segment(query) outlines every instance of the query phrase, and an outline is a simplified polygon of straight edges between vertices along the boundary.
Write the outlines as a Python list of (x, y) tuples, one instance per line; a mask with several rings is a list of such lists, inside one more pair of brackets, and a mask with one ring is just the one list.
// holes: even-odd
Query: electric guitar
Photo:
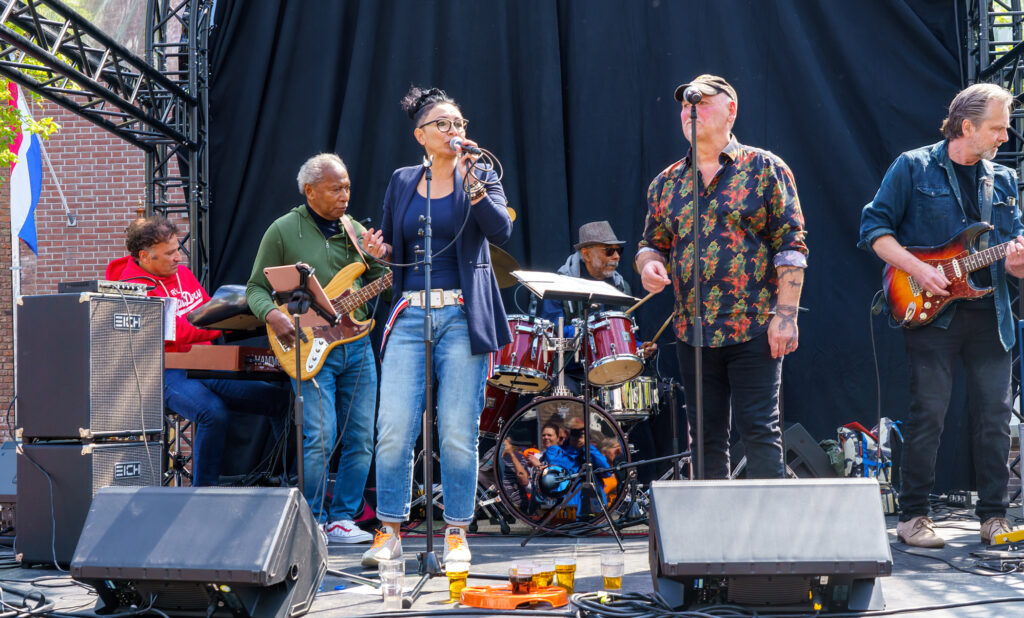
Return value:
[(1011, 241), (979, 251), (974, 250), (975, 239), (981, 234), (994, 228), (986, 223), (975, 223), (942, 245), (931, 247), (907, 247), (906, 249), (919, 259), (939, 269), (951, 284), (946, 288), (950, 296), (936, 296), (924, 290), (912, 276), (888, 264), (883, 268), (883, 292), (893, 319), (904, 327), (914, 328), (926, 325), (935, 319), (951, 304), (957, 301), (978, 299), (992, 293), (993, 287), (981, 289), (974, 287), (969, 280), (969, 274), (1006, 257), (1006, 247)]
[[(337, 325), (305, 327), (301, 329), (302, 344), (301, 349), (301, 380), (305, 381), (313, 377), (320, 371), (328, 354), (335, 346), (357, 340), (365, 336), (372, 330), (374, 323), (373, 319), (359, 320), (352, 315), (354, 311), (392, 285), (393, 276), (390, 272), (361, 288), (353, 290), (352, 285), (367, 267), (361, 262), (354, 262), (339, 271), (324, 289), (334, 309), (341, 317)], [(282, 344), (274, 330), (267, 324), (267, 332), (270, 345), (282, 368), (292, 379), (297, 378), (295, 347)], [(285, 303), (277, 308), (290, 319)]]

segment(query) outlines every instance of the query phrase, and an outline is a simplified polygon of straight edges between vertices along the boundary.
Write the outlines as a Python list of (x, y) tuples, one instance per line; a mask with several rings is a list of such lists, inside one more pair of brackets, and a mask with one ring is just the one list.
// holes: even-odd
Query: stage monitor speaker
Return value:
[(72, 577), (95, 588), (107, 613), (132, 606), (151, 607), (170, 615), (221, 616), (275, 618), (298, 616), (308, 612), (327, 568), (327, 552), (310, 509), (297, 488), (105, 488), (96, 494), (71, 565)]
[(94, 495), (100, 488), (111, 486), (127, 487), (160, 485), (163, 447), (159, 442), (124, 441), (104, 444), (59, 444), (43, 443), (22, 445), (17, 460), (16, 553), (24, 564), (67, 564), (71, 559)]
[(776, 479), (768, 480), (698, 481), (653, 481), (649, 522), (650, 563), (654, 589), (676, 607), (716, 601), (746, 605), (797, 605), (812, 610), (814, 601), (831, 610), (872, 610), (884, 608), (881, 589), (874, 579), (892, 573), (892, 556), (881, 506), (879, 484), (873, 479)]
[[(831, 465), (827, 455), (818, 443), (800, 423), (795, 423), (788, 426), (784, 432), (785, 462), (790, 471), (798, 478), (834, 478), (838, 476), (835, 470)], [(742, 442), (737, 442), (730, 450), (730, 456), (735, 465), (732, 474), (733, 478), (745, 478), (746, 459)]]
[(18, 422), (24, 439), (86, 439), (161, 432), (163, 419), (163, 302), (158, 299), (82, 294), (58, 294), (21, 297), (18, 302), (17, 389)]

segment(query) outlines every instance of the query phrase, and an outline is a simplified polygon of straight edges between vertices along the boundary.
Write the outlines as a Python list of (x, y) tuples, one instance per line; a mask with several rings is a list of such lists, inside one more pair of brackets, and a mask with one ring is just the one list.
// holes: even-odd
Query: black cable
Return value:
[[(499, 159), (486, 149), (481, 149), (482, 153), (479, 160), (473, 164), (468, 173), (463, 178), (463, 190), (468, 196), (469, 192), (469, 186), (474, 180), (487, 186), (498, 185), (503, 177), (503, 168)], [(460, 228), (454, 235), (451, 241), (441, 249), (432, 253), (432, 258), (440, 255), (452, 247), (463, 233), (472, 213), (472, 206), (466, 209), (466, 214)], [(402, 267), (415, 267), (425, 263), (425, 259), (416, 260), (406, 263), (399, 263), (391, 262), (382, 257), (373, 259), (391, 268)], [(492, 169), (497, 169), (495, 180), (482, 180), (474, 174), (474, 170), (488, 171)], [(480, 164), (481, 159), (485, 162)]]
[(7, 407), (6, 416), (6, 421), (9, 435), (12, 440), (15, 436), (15, 429), (12, 423), (11, 413), (17, 398), (17, 394), (16, 393)]
[(29, 454), (28, 449), (23, 448), (21, 454), (46, 477), (49, 485), (50, 510), (51, 518), (51, 550), (55, 569), (63, 573), (67, 573), (68, 571), (60, 567), (57, 560), (55, 547), (56, 541), (56, 530), (55, 509), (53, 491), (53, 481), (49, 473), (38, 464)]
[[(954, 569), (964, 573), (986, 577), (994, 577), (1019, 572), (1018, 568), (1010, 571), (992, 573), (982, 572), (960, 566), (947, 559), (937, 555), (919, 553), (907, 550), (897, 546), (895, 543), (889, 543), (892, 549), (903, 554), (927, 559), (944, 563)], [(979, 561), (973, 561), (976, 567)]]

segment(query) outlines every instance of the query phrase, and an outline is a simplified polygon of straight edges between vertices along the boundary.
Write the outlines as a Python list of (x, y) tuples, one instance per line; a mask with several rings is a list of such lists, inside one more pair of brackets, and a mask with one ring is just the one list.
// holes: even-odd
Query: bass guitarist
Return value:
[[(991, 288), (992, 293), (978, 299), (950, 304), (925, 326), (903, 330), (910, 371), (911, 403), (905, 426), (898, 538), (910, 546), (934, 548), (945, 546), (929, 516), (928, 497), (934, 483), (937, 452), (950, 399), (957, 358), (961, 359), (966, 373), (969, 424), (979, 500), (975, 511), (981, 520), (981, 542), (992, 545), (994, 535), (1010, 530), (1006, 517), (1011, 404), (1011, 350), (1015, 337), (1006, 276), (1024, 277), (1024, 232), (1017, 203), (1017, 179), (1014, 170), (992, 162), (1000, 145), (1006, 142), (1013, 97), (1009, 91), (992, 84), (975, 84), (957, 94), (942, 125), (943, 141), (904, 153), (890, 166), (874, 199), (863, 208), (859, 245), (912, 278), (922, 289), (921, 305), (932, 304), (930, 298), (943, 298), (962, 283), (957, 278), (970, 276), (974, 288)], [(961, 269), (942, 268), (921, 259), (904, 247), (934, 247), (946, 243), (974, 223), (987, 223), (995, 228), (982, 239), (982, 247), (1005, 242), (1005, 258), (968, 275)]]
[[(304, 408), (303, 440), (304, 494), (331, 543), (359, 543), (372, 541), (373, 537), (353, 522), (362, 511), (363, 495), (372, 457), (377, 383), (377, 372), (369, 337), (363, 337), (331, 348), (319, 372), (303, 384)], [(297, 178), (298, 188), (307, 200), (273, 222), (262, 239), (247, 287), (247, 297), (252, 313), (268, 323), (280, 343), (289, 347), (294, 345), (295, 331), (292, 321), (273, 301), (271, 286), (263, 272), (266, 267), (305, 263), (311, 266), (321, 285), (326, 286), (340, 270), (356, 262), (363, 262), (367, 269), (352, 287), (381, 278), (389, 271), (373, 258), (364, 255), (356, 240), (365, 228), (345, 214), (351, 194), (351, 183), (346, 166), (337, 154), (323, 153), (308, 159), (300, 168)], [(332, 499), (326, 504), (328, 468), (336, 442), (340, 442), (340, 457)], [(367, 318), (366, 306), (354, 311), (354, 319)]]

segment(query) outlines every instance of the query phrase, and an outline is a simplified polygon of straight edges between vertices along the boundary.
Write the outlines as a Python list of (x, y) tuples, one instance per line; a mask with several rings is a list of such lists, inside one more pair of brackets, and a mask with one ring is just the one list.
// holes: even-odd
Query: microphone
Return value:
[(683, 100), (691, 104), (697, 104), (702, 100), (703, 94), (698, 88), (693, 86), (688, 86), (685, 90), (683, 94)]
[(477, 155), (482, 154), (481, 149), (464, 143), (462, 139), (458, 137), (454, 137), (450, 140), (449, 145), (452, 150), (457, 152), (462, 151)]

